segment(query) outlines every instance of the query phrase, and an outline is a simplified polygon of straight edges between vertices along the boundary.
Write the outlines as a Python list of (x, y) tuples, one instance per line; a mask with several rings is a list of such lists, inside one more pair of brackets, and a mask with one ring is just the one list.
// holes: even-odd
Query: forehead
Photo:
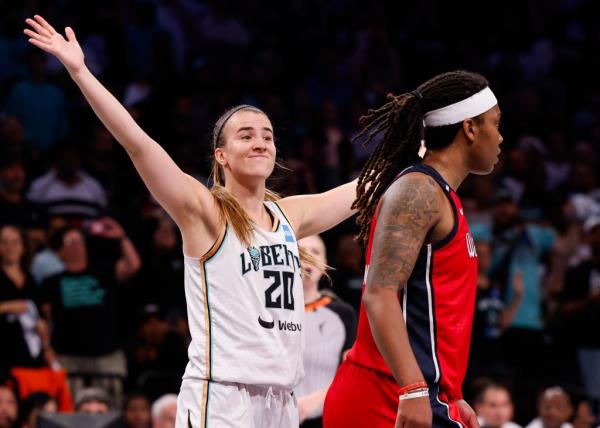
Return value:
[(501, 111), (498, 105), (496, 105), (490, 109), (483, 114), (482, 116), (485, 120), (489, 119), (490, 120), (497, 120), (499, 119), (501, 115)]
[(237, 132), (241, 129), (252, 129), (258, 131), (264, 129), (272, 130), (272, 124), (265, 114), (247, 110), (241, 110), (243, 111), (236, 112), (227, 122), (223, 130), (228, 133), (233, 132)]

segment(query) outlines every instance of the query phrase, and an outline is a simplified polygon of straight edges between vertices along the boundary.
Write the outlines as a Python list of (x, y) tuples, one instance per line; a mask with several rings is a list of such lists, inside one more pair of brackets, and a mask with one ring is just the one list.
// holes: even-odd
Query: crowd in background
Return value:
[[(226, 108), (242, 103), (258, 105), (271, 116), (281, 164), (269, 184), (283, 195), (320, 192), (356, 177), (370, 150), (352, 142), (361, 115), (384, 102), (386, 94), (409, 91), (438, 72), (461, 68), (483, 73), (490, 81), (502, 109), (503, 156), (493, 175), (469, 177), (458, 191), (476, 241), (480, 270), (470, 365), (464, 394), (489, 426), (500, 426), (485, 414), (493, 398), (515, 406), (501, 424), (513, 419), (523, 427), (533, 421), (546, 428), (597, 426), (600, 401), (600, 193), (599, 181), (600, 76), (600, 3), (580, 0), (524, 1), (516, 8), (508, 2), (494, 3), (494, 16), (484, 15), (478, 2), (367, 2), (359, 0), (298, 1), (168, 0), (49, 1), (23, 0), (2, 3), (0, 17), (0, 354), (0, 427), (31, 426), (31, 414), (45, 410), (70, 411), (89, 401), (138, 419), (126, 426), (146, 427), (170, 406), (187, 360), (188, 330), (184, 298), (181, 241), (175, 225), (146, 190), (125, 153), (97, 119), (57, 61), (26, 45), (24, 18), (40, 12), (57, 28), (73, 27), (84, 50), (87, 65), (185, 172), (208, 184), (211, 125)], [(357, 231), (352, 220), (324, 235), (332, 270), (332, 291), (358, 310), (363, 276), (363, 248), (353, 239)]]

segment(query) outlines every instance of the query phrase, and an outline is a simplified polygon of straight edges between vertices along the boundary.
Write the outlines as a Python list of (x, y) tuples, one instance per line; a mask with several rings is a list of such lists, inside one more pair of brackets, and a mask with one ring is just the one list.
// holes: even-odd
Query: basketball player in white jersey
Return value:
[(83, 53), (71, 28), (65, 28), (66, 39), (41, 17), (25, 20), (30, 27), (24, 31), (30, 43), (55, 56), (61, 61), (97, 115), (114, 137), (126, 150), (148, 189), (176, 222), (182, 234), (185, 259), (185, 287), (192, 342), (188, 351), (190, 360), (184, 376), (178, 400), (177, 427), (229, 427), (252, 428), (298, 426), (298, 412), (293, 390), (303, 376), (302, 357), (303, 295), (297, 239), (322, 232), (352, 215), (351, 205), (356, 196), (356, 182), (349, 183), (321, 194), (290, 197), (278, 200), (266, 188), (266, 180), (274, 169), (276, 153), (272, 125), (264, 112), (250, 106), (240, 106), (230, 110), (217, 121), (213, 135), (214, 154), (213, 167), (214, 188), (209, 189), (181, 171), (164, 150), (141, 129), (118, 101), (98, 82), (85, 65)]

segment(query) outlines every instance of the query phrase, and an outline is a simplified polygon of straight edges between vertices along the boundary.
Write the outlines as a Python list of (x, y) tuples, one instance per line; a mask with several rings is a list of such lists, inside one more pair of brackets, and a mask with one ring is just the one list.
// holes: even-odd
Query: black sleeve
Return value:
[(334, 299), (328, 307), (339, 316), (345, 328), (345, 340), (342, 349), (342, 353), (350, 349), (352, 346), (356, 338), (357, 318), (355, 311), (350, 305), (338, 299)]
[(50, 303), (51, 304), (55, 303), (54, 300), (55, 291), (57, 286), (58, 280), (58, 275), (54, 275), (46, 279), (45, 279), (39, 287), (40, 290), (38, 294), (39, 304), (40, 306), (46, 303)]

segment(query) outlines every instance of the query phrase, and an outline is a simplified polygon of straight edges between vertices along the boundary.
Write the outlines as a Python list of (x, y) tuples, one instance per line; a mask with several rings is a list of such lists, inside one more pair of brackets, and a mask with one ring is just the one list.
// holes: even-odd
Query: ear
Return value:
[(226, 157), (224, 152), (221, 147), (219, 147), (215, 149), (214, 155), (216, 160), (221, 166), (225, 166), (227, 163)]
[(462, 129), (465, 135), (468, 142), (469, 143), (473, 143), (475, 140), (479, 130), (476, 121), (471, 118), (467, 119), (462, 122)]

